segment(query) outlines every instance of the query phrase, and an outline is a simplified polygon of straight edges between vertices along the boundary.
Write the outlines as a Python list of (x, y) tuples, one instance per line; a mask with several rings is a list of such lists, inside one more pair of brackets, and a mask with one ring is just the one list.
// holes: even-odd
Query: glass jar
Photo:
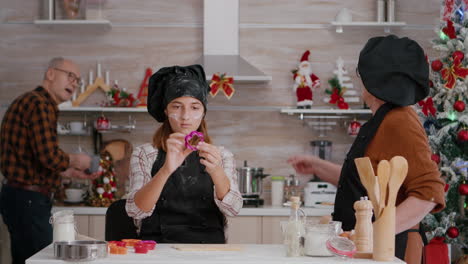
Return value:
[(305, 255), (312, 256), (333, 256), (328, 250), (326, 246), (327, 240), (333, 235), (335, 226), (330, 224), (311, 224), (306, 226), (305, 246), (304, 247)]
[(62, 210), (64, 211), (59, 211), (55, 213), (51, 216), (50, 223), (53, 224), (53, 241), (74, 241), (76, 233), (74, 217), (72, 210)]

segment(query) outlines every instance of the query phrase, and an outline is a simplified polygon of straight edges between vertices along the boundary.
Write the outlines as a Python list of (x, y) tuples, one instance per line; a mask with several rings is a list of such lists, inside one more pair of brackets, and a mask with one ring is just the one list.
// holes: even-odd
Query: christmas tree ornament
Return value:
[(459, 100), (458, 100), (454, 103), (453, 107), (456, 111), (461, 112), (463, 112), (465, 109), (465, 103), (463, 101)]
[(468, 141), (468, 131), (467, 129), (463, 129), (459, 131), (457, 135), (457, 138), (460, 142), (464, 142)]
[(437, 125), (437, 124), (436, 120), (432, 119), (426, 119), (428, 120), (424, 121), (423, 126), (426, 132), (426, 134), (430, 135), (433, 132), (430, 130), (440, 128)]
[(430, 114), (433, 116), (435, 116), (436, 112), (436, 108), (434, 106), (433, 102), (432, 97), (428, 97), (426, 100), (422, 100), (417, 103), (421, 106), (422, 106), (422, 111), (425, 116), (427, 116)]
[(453, 226), (448, 228), (446, 234), (451, 238), (457, 238), (459, 235), (459, 229), (457, 227)]
[(460, 63), (463, 59), (464, 57), (464, 53), (461, 51), (456, 51), (452, 53), (452, 57), (454, 61), (455, 62)]
[(95, 126), (97, 130), (106, 130), (110, 129), (111, 125), (109, 119), (102, 114), (96, 121)]
[(212, 79), (210, 85), (211, 91), (210, 89), (210, 94), (213, 98), (217, 95), (220, 90), (222, 90), (226, 97), (229, 99), (234, 95), (235, 89), (233, 88), (233, 84), (234, 80), (233, 77), (226, 76), (226, 73), (220, 75), (216, 73), (212, 75)]
[(454, 39), (456, 38), (456, 34), (455, 29), (451, 20), (448, 20), (447, 22), (447, 26), (442, 29), (442, 30), (450, 39)]
[(430, 88), (434, 87), (434, 84), (432, 80), (429, 81), (429, 86)]
[(297, 108), (306, 108), (310, 109), (313, 103), (313, 96), (312, 89), (320, 87), (320, 79), (316, 75), (312, 73), (312, 68), (309, 59), (310, 51), (308, 50), (303, 53), (298, 67), (292, 71), (294, 83), (293, 87), (293, 91), (295, 92), (297, 100)]
[[(359, 103), (360, 101), (359, 93), (354, 89), (354, 85), (351, 81), (351, 77), (348, 75), (348, 71), (345, 68), (344, 64), (344, 60), (340, 57), (336, 60), (336, 69), (332, 71), (334, 75), (337, 79), (341, 88), (341, 95), (345, 102), (348, 103)], [(343, 105), (341, 106), (346, 108), (339, 108), (342, 109), (348, 109)], [(328, 102), (326, 98), (324, 98), (324, 102)]]
[(438, 154), (434, 153), (431, 155), (431, 160), (432, 160), (437, 164), (441, 163), (440, 162), (440, 156)]
[(437, 72), (441, 70), (443, 66), (443, 63), (439, 60), (434, 60), (433, 62), (432, 60), (431, 66), (432, 70)]
[(461, 185), (460, 183), (458, 190), (461, 195), (468, 195), (468, 184), (464, 183), (462, 183)]
[(449, 190), (450, 186), (447, 182), (444, 187), (444, 192), (447, 192)]
[(357, 136), (360, 130), (361, 126), (362, 126), (360, 122), (358, 122), (355, 118), (353, 121), (349, 123), (348, 128), (348, 135), (353, 136)]
[(465, 78), (468, 74), (468, 68), (464, 67), (463, 66), (461, 62), (462, 61), (454, 60), (452, 65), (442, 69), (441, 72), (442, 78), (445, 82), (445, 88), (449, 89), (453, 89), (457, 79), (465, 79)]

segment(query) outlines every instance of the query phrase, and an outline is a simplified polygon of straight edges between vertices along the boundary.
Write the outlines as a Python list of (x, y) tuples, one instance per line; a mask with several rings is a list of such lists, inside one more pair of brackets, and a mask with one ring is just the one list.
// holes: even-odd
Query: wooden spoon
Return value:
[(380, 195), (379, 204), (378, 216), (382, 215), (383, 208), (386, 206), (387, 202), (388, 185), (390, 174), (390, 163), (386, 160), (381, 160), (378, 165), (377, 173), (377, 177), (379, 188)]
[(358, 158), (354, 159), (359, 176), (362, 183), (366, 189), (370, 200), (371, 200), (372, 204), (374, 208), (374, 213), (377, 214), (376, 212), (378, 211), (379, 207), (379, 201), (377, 196), (375, 192), (375, 187), (376, 183), (374, 171), (370, 160), (367, 156), (362, 158)]
[(408, 169), (408, 165), (407, 161), (404, 157), (400, 156), (394, 156), (390, 161), (390, 176), (388, 184), (388, 200), (386, 206), (395, 206), (397, 195), (399, 190), (407, 175)]

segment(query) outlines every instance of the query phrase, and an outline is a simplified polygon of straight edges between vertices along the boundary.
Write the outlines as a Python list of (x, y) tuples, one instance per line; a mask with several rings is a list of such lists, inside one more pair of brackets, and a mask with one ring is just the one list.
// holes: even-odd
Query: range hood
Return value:
[(204, 0), (204, 55), (195, 62), (204, 66), (207, 80), (211, 80), (213, 73), (226, 74), (233, 77), (235, 82), (260, 82), (271, 81), (272, 77), (265, 74), (239, 55), (239, 0)]

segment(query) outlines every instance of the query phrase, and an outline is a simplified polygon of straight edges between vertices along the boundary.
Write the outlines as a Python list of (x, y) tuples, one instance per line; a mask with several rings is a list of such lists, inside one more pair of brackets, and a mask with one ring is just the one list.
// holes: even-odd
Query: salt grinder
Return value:
[(359, 200), (355, 202), (354, 205), (356, 220), (354, 241), (358, 252), (372, 252), (373, 248), (373, 238), (372, 215), (373, 215), (372, 211), (373, 207), (371, 202), (366, 195)]

